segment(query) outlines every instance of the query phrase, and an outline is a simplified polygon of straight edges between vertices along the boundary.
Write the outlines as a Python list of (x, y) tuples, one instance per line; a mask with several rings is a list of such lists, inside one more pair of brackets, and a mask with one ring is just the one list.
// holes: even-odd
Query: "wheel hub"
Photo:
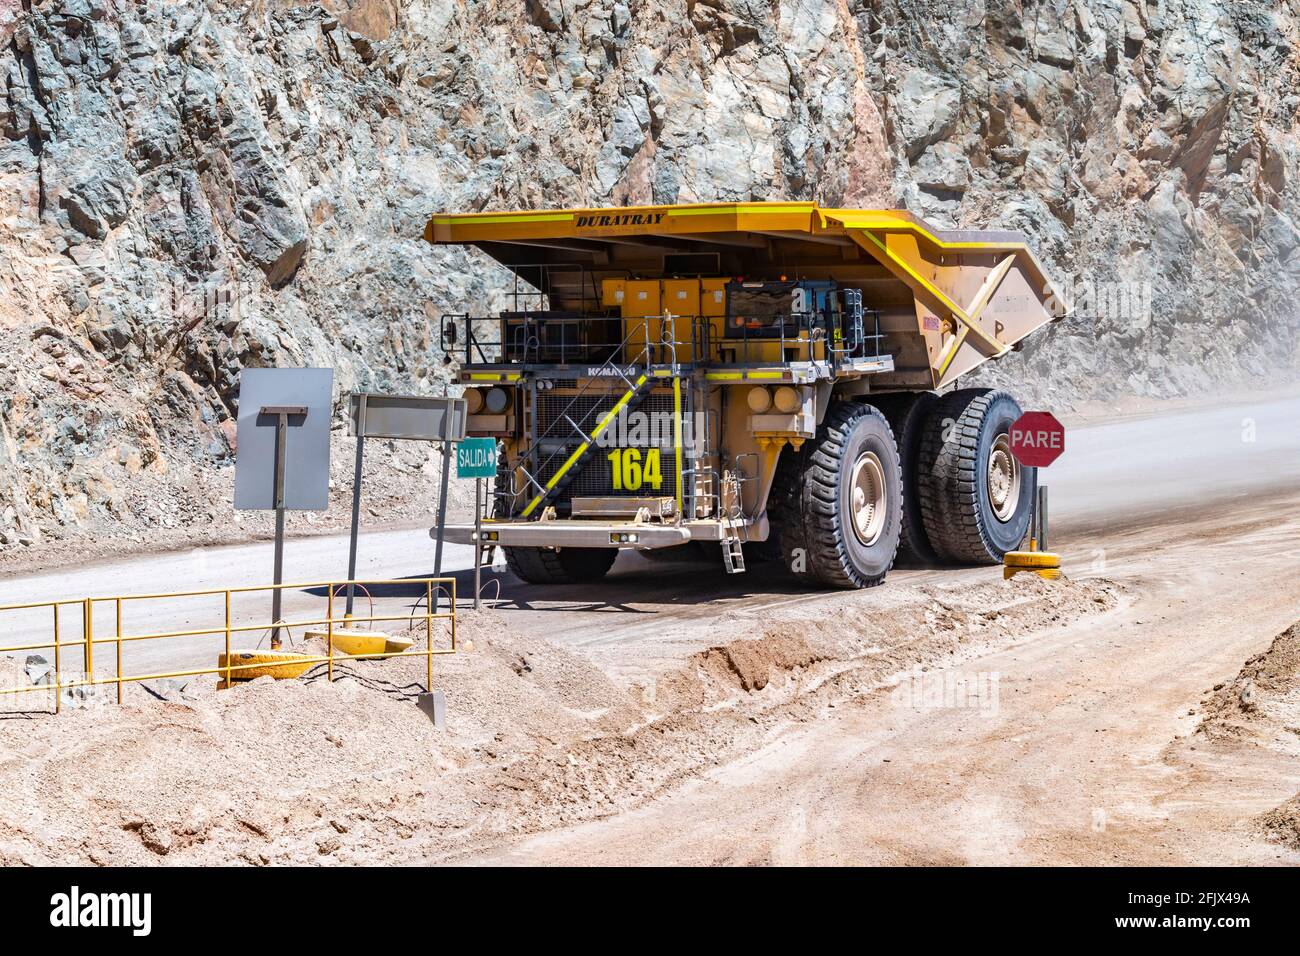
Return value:
[(1009, 435), (1004, 433), (997, 436), (990, 451), (986, 479), (990, 503), (995, 516), (1001, 522), (1007, 522), (1015, 512), (1020, 497), (1021, 466), (1011, 452)]
[(865, 452), (856, 460), (851, 474), (850, 495), (850, 507), (854, 534), (863, 545), (870, 546), (879, 539), (884, 529), (887, 513), (886, 500), (886, 489), (883, 468), (875, 453)]

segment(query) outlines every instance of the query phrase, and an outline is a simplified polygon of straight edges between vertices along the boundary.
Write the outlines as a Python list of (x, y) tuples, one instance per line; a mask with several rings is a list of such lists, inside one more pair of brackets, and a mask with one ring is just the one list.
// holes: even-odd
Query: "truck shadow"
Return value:
[[(566, 585), (537, 585), (524, 582), (504, 568), (482, 568), (481, 592), (484, 606), (500, 611), (624, 612), (634, 614), (655, 614), (657, 606), (687, 606), (742, 599), (756, 595), (806, 595), (816, 592), (793, 581), (779, 562), (751, 561), (745, 574), (727, 574), (720, 561), (698, 560), (675, 562), (652, 561), (630, 553), (621, 554), (609, 575), (597, 581)], [(426, 586), (417, 580), (434, 576), (432, 570), (404, 577), (400, 582), (365, 586), (371, 598), (408, 598), (416, 607), (424, 605)], [(473, 604), (474, 574), (472, 568), (446, 572), (442, 576), (454, 579), (458, 608), (464, 610)], [(325, 597), (326, 587), (304, 589), (314, 596)], [(358, 586), (356, 601), (364, 601), (365, 595)], [(342, 589), (336, 592), (336, 603), (344, 598)]]
[[(654, 614), (656, 606), (691, 606), (753, 597), (808, 596), (821, 592), (830, 595), (843, 592), (810, 587), (794, 580), (780, 561), (749, 559), (745, 574), (727, 574), (721, 562), (704, 557), (670, 562), (648, 559), (631, 552), (623, 552), (607, 576), (596, 581), (566, 585), (534, 585), (521, 580), (504, 567), (483, 567), (480, 592), (485, 606), (500, 611), (624, 612), (634, 614)], [(434, 577), (432, 569), (388, 583), (358, 586), (355, 601), (364, 601), (367, 592), (373, 599), (410, 599), (413, 610), (423, 606), (427, 589), (420, 579)], [(442, 574), (454, 581), (458, 608), (464, 610), (473, 604), (474, 570), (460, 569)], [(925, 565), (900, 563), (894, 571), (927, 570)], [(326, 587), (306, 588), (303, 592), (324, 598)], [(451, 588), (443, 584), (441, 600), (447, 600)], [(343, 589), (336, 591), (336, 602), (343, 599)]]

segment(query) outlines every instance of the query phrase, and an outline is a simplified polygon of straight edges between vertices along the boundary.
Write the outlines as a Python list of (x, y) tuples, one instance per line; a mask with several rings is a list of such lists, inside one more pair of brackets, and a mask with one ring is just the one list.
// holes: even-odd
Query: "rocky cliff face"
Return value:
[[(419, 235), (434, 210), (805, 197), (840, 206), (906, 206), (944, 225), (1022, 228), (1077, 305), (1071, 318), (982, 376), (1058, 406), (1103, 393), (1166, 395), (1295, 375), (1300, 282), (1299, 5), (1218, 0), (665, 0), (333, 0), (323, 3), (126, 0), (0, 0), (0, 543), (220, 522), (229, 517), (233, 397), (239, 368), (273, 364), (332, 365), (338, 387), (439, 391), (446, 376), (433, 337), (441, 311), (496, 307), (504, 276), (473, 254), (427, 248)], [(432, 472), (422, 450), (398, 452), (413, 476)], [(394, 485), (390, 502), (427, 491), (427, 480)]]

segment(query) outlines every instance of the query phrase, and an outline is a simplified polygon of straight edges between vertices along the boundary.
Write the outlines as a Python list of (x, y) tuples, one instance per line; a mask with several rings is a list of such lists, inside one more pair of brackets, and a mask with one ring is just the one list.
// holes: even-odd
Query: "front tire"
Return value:
[(772, 494), (776, 506), (773, 521), (778, 527), (784, 560), (796, 578), (811, 585), (844, 589), (865, 588), (882, 583), (897, 554), (902, 514), (902, 478), (897, 446), (885, 416), (876, 408), (852, 401), (832, 404), (814, 438), (807, 440), (798, 452), (787, 449), (781, 454)]
[(941, 560), (954, 564), (1000, 564), (1006, 552), (1017, 549), (1028, 530), (1035, 469), (1021, 467), (1010, 452), (1010, 427), (1021, 415), (1020, 406), (1009, 393), (987, 389), (962, 389), (941, 397), (928, 418), (918, 461), (921, 510), (928, 539)]
[(503, 548), (508, 567), (513, 574), (527, 583), (540, 585), (581, 583), (600, 579), (609, 571), (617, 557), (618, 551), (613, 548), (566, 548), (554, 549), (525, 547)]

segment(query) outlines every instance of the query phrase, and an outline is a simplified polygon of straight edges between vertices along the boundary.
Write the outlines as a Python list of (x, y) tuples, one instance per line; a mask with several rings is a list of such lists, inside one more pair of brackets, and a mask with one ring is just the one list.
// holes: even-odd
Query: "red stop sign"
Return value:
[(1028, 467), (1047, 467), (1063, 453), (1065, 432), (1063, 425), (1049, 412), (1032, 411), (1024, 413), (1010, 428), (1011, 452), (1021, 464)]

